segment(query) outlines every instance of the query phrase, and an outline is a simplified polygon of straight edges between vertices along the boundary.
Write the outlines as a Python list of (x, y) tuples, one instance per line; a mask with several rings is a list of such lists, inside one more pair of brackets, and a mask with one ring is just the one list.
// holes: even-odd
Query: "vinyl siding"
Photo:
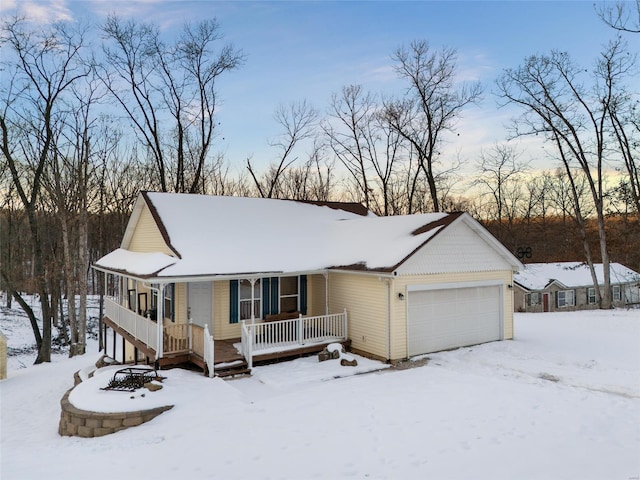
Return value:
[[(507, 287), (512, 284), (512, 274), (511, 270), (502, 271), (466, 273), (453, 273), (433, 275), (417, 275), (399, 276), (394, 278), (391, 311), (390, 351), (392, 360), (399, 360), (407, 357), (407, 313), (408, 285), (432, 285), (448, 283), (460, 283), (499, 280), (504, 282), (503, 303), (503, 339), (512, 339), (514, 334), (513, 325), (513, 290)], [(404, 294), (404, 300), (399, 300), (399, 293)]]
[(167, 246), (146, 204), (142, 210), (140, 217), (134, 229), (130, 243), (126, 248), (131, 251), (140, 252), (161, 252), (170, 255), (176, 255)]
[[(226, 339), (239, 338), (241, 335), (241, 323), (233, 324), (229, 323), (229, 317), (230, 313), (229, 304), (229, 296), (230, 292), (229, 281), (219, 281), (214, 283), (214, 303), (213, 307), (214, 323), (214, 339)], [(325, 312), (325, 280), (323, 275), (308, 275), (307, 280), (307, 316), (323, 315)]]
[(485, 272), (499, 270), (508, 270), (512, 267), (505, 257), (477, 233), (472, 230), (470, 226), (463, 222), (458, 222), (440, 233), (436, 236), (397, 269), (398, 275), (415, 275), (466, 272)]
[(329, 313), (337, 313), (347, 309), (348, 335), (352, 342), (352, 348), (383, 359), (387, 359), (387, 283), (375, 275), (368, 275), (330, 272), (329, 277)]
[(175, 293), (174, 297), (175, 305), (174, 304), (175, 323), (187, 323), (187, 312), (186, 289), (186, 284), (181, 283), (175, 285)]
[(213, 332), (214, 338), (220, 340), (238, 338), (241, 336), (241, 323), (233, 324), (229, 323), (230, 310), (229, 309), (229, 300), (230, 290), (229, 281), (218, 281), (213, 283), (213, 307), (214, 325)]
[(315, 274), (313, 275), (308, 275), (307, 280), (308, 295), (307, 296), (307, 316), (313, 316), (324, 315), (326, 308), (326, 284), (324, 275)]

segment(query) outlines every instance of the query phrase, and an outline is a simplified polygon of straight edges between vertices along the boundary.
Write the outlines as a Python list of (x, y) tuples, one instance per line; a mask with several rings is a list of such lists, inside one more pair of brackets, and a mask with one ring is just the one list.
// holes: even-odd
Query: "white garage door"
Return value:
[(408, 297), (408, 354), (411, 356), (453, 348), (477, 344), (501, 339), (502, 312), (501, 285), (478, 286), (410, 291)]

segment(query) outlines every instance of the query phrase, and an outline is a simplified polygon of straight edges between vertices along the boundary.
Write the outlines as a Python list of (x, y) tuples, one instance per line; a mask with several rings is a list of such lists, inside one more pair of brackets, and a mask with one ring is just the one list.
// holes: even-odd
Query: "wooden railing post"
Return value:
[(347, 339), (348, 337), (348, 333), (347, 326), (348, 328), (347, 321), (347, 310), (348, 309), (344, 308), (343, 317), (343, 332), (342, 332), (344, 339)]
[(303, 317), (302, 314), (299, 314), (298, 323), (298, 343), (304, 346), (305, 340), (303, 336), (304, 334)]

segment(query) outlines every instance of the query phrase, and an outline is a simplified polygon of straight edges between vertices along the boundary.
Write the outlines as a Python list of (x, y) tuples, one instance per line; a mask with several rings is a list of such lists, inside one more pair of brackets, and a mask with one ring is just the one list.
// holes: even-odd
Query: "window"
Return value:
[(163, 314), (164, 318), (169, 319), (173, 322), (175, 321), (174, 310), (174, 284), (167, 284), (164, 289), (164, 293)]
[(564, 291), (556, 291), (556, 303), (558, 308), (566, 307), (575, 305), (575, 298), (573, 290), (568, 290)]
[(534, 292), (532, 293), (526, 294), (526, 304), (529, 306), (536, 306), (541, 304), (541, 294), (538, 292)]
[(619, 301), (622, 299), (621, 294), (621, 289), (619, 285), (615, 285), (613, 286), (612, 287), (612, 300), (615, 301)]
[(239, 281), (239, 308), (240, 320), (252, 319), (252, 311), (253, 313), (253, 318), (261, 318), (261, 283), (260, 279), (256, 279), (252, 287), (251, 281), (245, 279)]
[(298, 276), (293, 277), (284, 277), (280, 278), (280, 313), (286, 313), (298, 311), (298, 294), (299, 290), (298, 285)]
[(252, 288), (251, 281), (245, 279), (241, 280), (229, 280), (229, 322), (233, 324), (243, 320), (251, 319), (252, 315), (257, 319), (264, 318), (268, 315), (272, 315), (280, 313), (287, 313), (299, 311), (302, 315), (306, 315), (307, 309), (307, 279), (306, 275), (286, 277), (268, 277), (256, 279)]
[(591, 287), (587, 289), (587, 295), (588, 303), (591, 304), (595, 304), (597, 300), (596, 296), (596, 292), (594, 287)]
[[(174, 308), (174, 284), (168, 284), (164, 286), (163, 299), (163, 318), (170, 320), (173, 322), (175, 321)], [(151, 294), (151, 308), (148, 312), (149, 317), (154, 321), (157, 319), (158, 303), (158, 285), (152, 285)]]

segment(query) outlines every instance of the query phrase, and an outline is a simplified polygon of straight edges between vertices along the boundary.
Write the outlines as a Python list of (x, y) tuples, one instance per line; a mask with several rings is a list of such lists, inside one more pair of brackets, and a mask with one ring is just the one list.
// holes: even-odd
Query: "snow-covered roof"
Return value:
[[(550, 284), (555, 282), (567, 287), (580, 287), (594, 285), (588, 265), (580, 262), (559, 262), (557, 263), (533, 263), (525, 265), (525, 269), (514, 274), (514, 282), (529, 290), (543, 290)], [(640, 281), (640, 274), (619, 263), (610, 263), (611, 284), (619, 284)], [(602, 285), (604, 281), (602, 264), (594, 264), (598, 284)]]
[[(442, 213), (381, 217), (351, 204), (332, 203), (328, 205), (287, 200), (163, 193), (147, 193), (141, 196), (152, 213), (169, 248), (175, 253), (175, 257), (163, 254), (142, 254), (126, 250), (127, 245), (97, 260), (96, 266), (137, 276), (170, 277), (316, 271), (334, 267), (346, 267), (379, 271), (391, 271), (437, 233), (462, 215)], [(133, 215), (128, 229), (129, 233), (135, 223)]]

